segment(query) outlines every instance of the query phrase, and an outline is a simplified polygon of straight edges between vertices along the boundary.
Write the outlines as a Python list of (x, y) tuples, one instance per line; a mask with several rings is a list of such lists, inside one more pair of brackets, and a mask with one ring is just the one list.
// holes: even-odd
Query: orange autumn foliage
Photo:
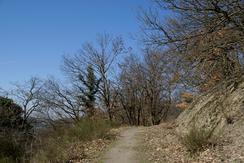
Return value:
[(179, 109), (184, 110), (188, 108), (189, 104), (185, 102), (181, 102), (183, 103), (176, 104), (176, 107)]
[(176, 105), (176, 107), (183, 110), (188, 108), (188, 107), (191, 103), (193, 100), (193, 94), (188, 92), (183, 92), (180, 94), (181, 100), (181, 102)]

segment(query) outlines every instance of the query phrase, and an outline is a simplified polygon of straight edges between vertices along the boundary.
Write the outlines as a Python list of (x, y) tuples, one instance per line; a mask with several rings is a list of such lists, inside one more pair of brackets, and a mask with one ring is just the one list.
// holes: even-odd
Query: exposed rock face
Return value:
[(226, 88), (219, 86), (219, 87), (194, 99), (193, 103), (177, 118), (177, 133), (182, 134), (187, 133), (194, 125), (198, 128), (203, 128), (211, 130), (214, 134), (227, 132), (230, 128), (234, 131), (235, 130), (240, 130), (244, 131), (244, 79), (240, 82), (232, 83)]
[(237, 83), (233, 83), (226, 89), (217, 88), (196, 98), (190, 106), (190, 107), (183, 112), (177, 119), (177, 126), (176, 130), (178, 135), (183, 135), (186, 133), (195, 125), (196, 128), (202, 128), (211, 130), (213, 135), (217, 135), (220, 141), (219, 147), (221, 150), (216, 149), (215, 151), (210, 152), (216, 154), (216, 158), (221, 158), (221, 160), (226, 160), (226, 162), (244, 162), (244, 98), (244, 80), (242, 80)]

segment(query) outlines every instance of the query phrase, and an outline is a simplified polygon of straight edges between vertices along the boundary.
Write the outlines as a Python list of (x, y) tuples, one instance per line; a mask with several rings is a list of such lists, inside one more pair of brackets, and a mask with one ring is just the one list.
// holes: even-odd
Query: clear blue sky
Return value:
[(122, 36), (126, 39), (127, 45), (134, 44), (129, 35), (139, 32), (139, 23), (137, 19), (138, 11), (140, 7), (144, 8), (148, 8), (151, 3), (149, 0), (0, 0), (0, 74), (1, 78), (0, 83), (0, 87), (8, 89), (10, 82), (21, 81), (26, 80), (32, 76), (38, 76), (43, 78), (49, 75), (53, 75), (58, 78), (61, 78), (62, 74), (60, 70), (61, 56), (66, 53), (75, 53), (85, 41), (93, 41), (98, 33), (106, 32)]

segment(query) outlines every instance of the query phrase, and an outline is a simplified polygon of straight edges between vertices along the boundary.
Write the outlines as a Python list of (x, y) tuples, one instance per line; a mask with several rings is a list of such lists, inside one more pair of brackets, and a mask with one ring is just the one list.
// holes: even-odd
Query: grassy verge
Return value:
[[(111, 139), (113, 138), (109, 131), (115, 126), (108, 121), (100, 119), (96, 120), (83, 119), (79, 122), (75, 124), (71, 125), (63, 126), (58, 127), (54, 132), (46, 133), (47, 135), (39, 141), (36, 153), (30, 162), (40, 163), (53, 162), (67, 162), (71, 160), (81, 160), (87, 158), (85, 150), (90, 148), (88, 143), (88, 147), (85, 146), (86, 143), (94, 140)], [(99, 142), (91, 142), (96, 145), (101, 146), (102, 143), (98, 141)]]

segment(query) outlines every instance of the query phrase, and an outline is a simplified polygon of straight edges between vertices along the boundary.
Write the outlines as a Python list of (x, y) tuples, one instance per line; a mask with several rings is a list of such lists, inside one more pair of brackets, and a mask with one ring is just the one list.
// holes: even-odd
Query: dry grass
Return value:
[(98, 119), (100, 120), (93, 120), (85, 119), (71, 126), (61, 126), (51, 133), (48, 133), (46, 137), (41, 139), (38, 144), (37, 149), (34, 156), (31, 160), (31, 162), (39, 163), (54, 162), (68, 162), (72, 160), (80, 160), (87, 159), (87, 153), (90, 147), (85, 145), (89, 142), (94, 146), (98, 145), (100, 149), (104, 148), (104, 140), (112, 139), (114, 135), (111, 135), (109, 131), (114, 126), (109, 121)]
[[(219, 163), (226, 162), (234, 162), (229, 160), (233, 160), (233, 153), (239, 152), (238, 150), (232, 151), (226, 149), (222, 150), (229, 145), (222, 142), (222, 137), (219, 139), (214, 139), (212, 143), (217, 143), (215, 147), (213, 148), (210, 147), (198, 152), (196, 155), (191, 155), (188, 149), (182, 143), (178, 135), (175, 130), (176, 124), (164, 123), (157, 126), (153, 126), (145, 128), (141, 135), (142, 139), (138, 148), (138, 152), (139, 150), (138, 156), (145, 162), (150, 162), (154, 163), (158, 162), (173, 163), (205, 163), (214, 162)], [(230, 145), (233, 150), (233, 146), (230, 143)], [(235, 155), (234, 158), (238, 158)]]
[(190, 153), (191, 154), (196, 154), (203, 150), (208, 148), (211, 147), (215, 146), (217, 143), (217, 139), (216, 135), (213, 139), (213, 137), (211, 137), (211, 131), (206, 129), (199, 129), (195, 127), (193, 127), (187, 134), (182, 137), (180, 137), (180, 141), (186, 148)]

